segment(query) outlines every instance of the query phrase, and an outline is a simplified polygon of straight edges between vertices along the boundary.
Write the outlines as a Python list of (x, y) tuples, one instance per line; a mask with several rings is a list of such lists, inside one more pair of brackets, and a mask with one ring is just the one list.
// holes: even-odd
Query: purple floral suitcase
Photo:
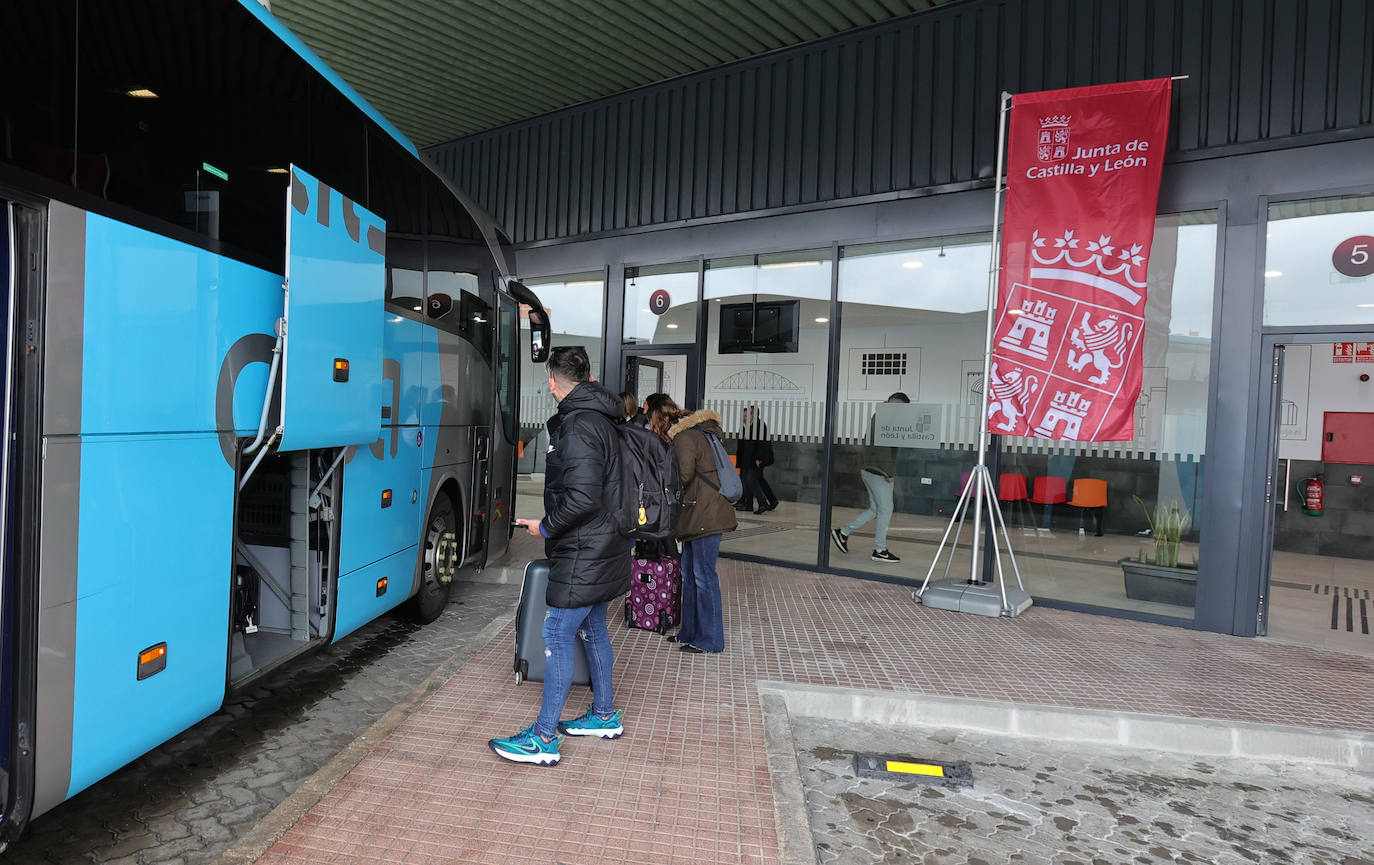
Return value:
[(625, 625), (665, 634), (670, 627), (679, 625), (681, 620), (681, 558), (676, 555), (665, 555), (654, 557), (636, 555), (632, 560), (632, 581), (625, 608)]

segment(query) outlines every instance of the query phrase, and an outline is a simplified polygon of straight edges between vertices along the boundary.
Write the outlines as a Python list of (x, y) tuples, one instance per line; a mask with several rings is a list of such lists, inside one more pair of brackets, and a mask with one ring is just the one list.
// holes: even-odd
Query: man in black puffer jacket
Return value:
[[(514, 736), (489, 742), (496, 754), (513, 761), (545, 765), (558, 763), (561, 734), (618, 738), (623, 732), (622, 713), (614, 708), (611, 677), (612, 649), (606, 623), (608, 602), (629, 590), (631, 541), (618, 532), (617, 517), (621, 510), (623, 460), (615, 424), (624, 421), (622, 400), (591, 379), (589, 358), (582, 347), (561, 347), (552, 351), (548, 363), (550, 392), (558, 402), (558, 413), (548, 421), (549, 440), (544, 495), (546, 515), (541, 521), (519, 520), (529, 534), (545, 537), (550, 574), (546, 600), (549, 609), (542, 630), (547, 652), (541, 715), (533, 725)], [(583, 639), (593, 690), (593, 703), (586, 714), (572, 720), (559, 721), (572, 682), (574, 638)]]

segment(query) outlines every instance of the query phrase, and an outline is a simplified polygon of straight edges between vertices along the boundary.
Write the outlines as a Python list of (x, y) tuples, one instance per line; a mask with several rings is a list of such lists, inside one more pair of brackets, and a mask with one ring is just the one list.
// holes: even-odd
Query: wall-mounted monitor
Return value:
[(798, 299), (722, 304), (719, 308), (719, 354), (731, 354), (749, 352), (794, 353), (800, 351), (798, 338), (800, 309)]

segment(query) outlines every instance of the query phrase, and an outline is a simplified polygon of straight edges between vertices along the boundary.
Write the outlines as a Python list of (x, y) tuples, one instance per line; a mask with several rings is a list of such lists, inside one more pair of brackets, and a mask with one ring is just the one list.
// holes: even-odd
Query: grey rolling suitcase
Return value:
[[(517, 685), (526, 680), (543, 682), (545, 673), (545, 644), (542, 634), (542, 626), (547, 608), (546, 598), (549, 576), (549, 560), (541, 559), (530, 561), (525, 570), (516, 618), (514, 669)], [(574, 639), (574, 668), (572, 681), (573, 685), (590, 685), (590, 677), (584, 648), (581, 639)]]

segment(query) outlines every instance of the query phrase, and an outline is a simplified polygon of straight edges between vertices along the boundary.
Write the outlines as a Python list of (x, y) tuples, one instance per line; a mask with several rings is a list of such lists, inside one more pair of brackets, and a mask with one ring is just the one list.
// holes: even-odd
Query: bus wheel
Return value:
[(447, 495), (440, 495), (432, 506), (422, 541), (423, 552), (420, 564), (421, 578), (418, 593), (409, 600), (409, 616), (420, 623), (429, 623), (438, 618), (447, 606), (453, 581), (456, 575), (461, 556), (461, 541), (458, 535), (458, 518), (452, 503)]

